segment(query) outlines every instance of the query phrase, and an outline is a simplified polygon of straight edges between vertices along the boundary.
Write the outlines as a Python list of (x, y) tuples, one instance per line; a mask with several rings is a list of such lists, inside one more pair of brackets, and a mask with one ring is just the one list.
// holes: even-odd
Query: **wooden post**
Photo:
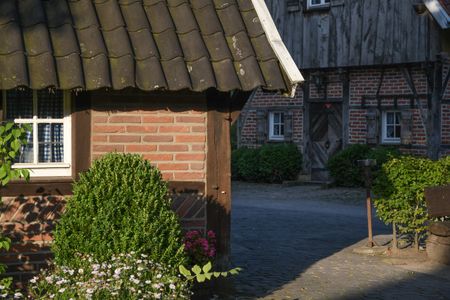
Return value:
[(310, 106), (309, 101), (310, 91), (309, 86), (310, 88), (310, 74), (304, 73), (306, 80), (303, 86), (303, 171), (307, 174), (311, 174), (310, 145), (311, 145), (310, 130)]
[(218, 255), (216, 263), (219, 268), (226, 268), (229, 264), (230, 247), (231, 195), (231, 148), (230, 133), (231, 123), (233, 119), (237, 119), (238, 113), (244, 105), (250, 94), (246, 92), (236, 92), (232, 98), (230, 93), (219, 92), (213, 89), (211, 89), (206, 92), (208, 113), (207, 114), (207, 176), (206, 180), (207, 212), (207, 230), (213, 230), (217, 235), (217, 247)]
[(428, 156), (432, 159), (437, 160), (440, 154), (441, 138), (441, 98), (443, 88), (442, 85), (442, 63), (439, 56), (438, 61), (434, 65), (433, 85), (431, 98), (429, 110), (429, 123), (430, 133), (428, 137)]
[(343, 89), (343, 115), (342, 119), (343, 127), (343, 149), (347, 148), (347, 147), (349, 143), (349, 116), (350, 108), (349, 110), (350, 104), (350, 76), (348, 72), (344, 70), (342, 74), (341, 74)]

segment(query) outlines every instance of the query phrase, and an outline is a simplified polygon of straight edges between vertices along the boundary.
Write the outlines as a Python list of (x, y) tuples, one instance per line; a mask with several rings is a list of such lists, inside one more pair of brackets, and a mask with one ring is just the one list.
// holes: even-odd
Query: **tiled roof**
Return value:
[(224, 92), (236, 89), (249, 90), (260, 87), (272, 90), (287, 90), (291, 88), (263, 29), (251, 0), (18, 0), (0, 0), (0, 89), (9, 89), (22, 86), (38, 89), (49, 87), (64, 89), (80, 88), (90, 90), (106, 87), (117, 89), (136, 87), (147, 91), (160, 89), (169, 90), (189, 89), (195, 91), (203, 91), (212, 87)]

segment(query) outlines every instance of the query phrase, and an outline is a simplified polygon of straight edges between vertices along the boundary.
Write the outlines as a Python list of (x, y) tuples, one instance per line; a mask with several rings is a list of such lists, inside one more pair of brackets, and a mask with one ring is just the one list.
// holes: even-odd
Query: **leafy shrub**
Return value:
[(6, 185), (9, 181), (23, 177), (28, 180), (29, 176), (29, 171), (26, 169), (11, 169), (12, 165), (20, 153), (23, 146), (27, 144), (27, 132), (32, 130), (30, 124), (23, 124), (19, 125), (12, 122), (7, 122), (0, 125), (0, 187)]
[(241, 148), (236, 150), (232, 153), (232, 171), (235, 178), (242, 179), (246, 181), (276, 183), (286, 180), (293, 180), (300, 171), (302, 162), (302, 156), (297, 147), (293, 144), (266, 144), (261, 147), (256, 149)]
[(401, 233), (414, 234), (416, 237), (426, 229), (425, 223), (428, 219), (424, 197), (424, 190), (426, 187), (443, 185), (450, 182), (450, 161), (447, 157), (439, 161), (433, 161), (428, 159), (409, 156), (405, 156), (400, 158), (393, 158), (382, 166), (380, 174), (374, 182), (373, 190), (377, 197), (374, 202), (377, 211), (377, 215), (387, 224), (395, 223)]
[(177, 217), (171, 209), (166, 183), (162, 180), (160, 172), (147, 161), (136, 155), (111, 153), (94, 162), (90, 170), (80, 176), (80, 180), (73, 186), (74, 196), (69, 199), (66, 211), (61, 218), (54, 233), (54, 244), (53, 249), (57, 264), (75, 268), (80, 262), (80, 258), (75, 254), (91, 255), (94, 259), (105, 262), (115, 255), (132, 251), (148, 255), (153, 262), (174, 266), (174, 269), (186, 262), (180, 225)]
[(77, 268), (73, 268), (57, 265), (30, 280), (28, 288), (33, 299), (101, 299), (190, 299), (190, 293), (188, 281), (173, 274), (172, 269), (163, 264), (155, 263), (144, 254), (139, 254), (132, 252), (127, 254), (112, 255), (110, 262), (102, 262), (89, 255), (80, 257), (83, 263)]
[(231, 164), (232, 178), (235, 179), (242, 179), (240, 174), (239, 171), (239, 161), (241, 157), (244, 153), (249, 151), (249, 149), (245, 147), (241, 147), (232, 151), (231, 158)]
[(330, 158), (327, 164), (327, 168), (329, 169), (331, 175), (335, 181), (335, 184), (339, 186), (345, 186), (349, 187), (358, 186), (364, 186), (364, 179), (361, 175), (361, 170), (357, 164), (357, 160), (366, 159), (370, 150), (369, 146), (361, 144), (354, 144), (339, 152)]
[(334, 155), (328, 162), (327, 166), (334, 180), (336, 185), (341, 186), (353, 187), (358, 186), (364, 186), (364, 178), (362, 175), (361, 167), (358, 166), (357, 161), (364, 159), (374, 159), (377, 161), (377, 165), (373, 170), (373, 178), (377, 177), (381, 166), (390, 159), (401, 156), (399, 150), (393, 147), (379, 146), (371, 149), (368, 145), (356, 144), (350, 146)]
[(262, 147), (259, 153), (259, 161), (258, 168), (260, 181), (272, 183), (279, 183), (285, 180), (294, 180), (301, 168), (302, 160), (301, 154), (297, 147), (293, 144), (267, 144)]
[(260, 181), (259, 166), (259, 158), (260, 148), (255, 149), (247, 149), (243, 150), (237, 162), (238, 168), (238, 177), (246, 181)]

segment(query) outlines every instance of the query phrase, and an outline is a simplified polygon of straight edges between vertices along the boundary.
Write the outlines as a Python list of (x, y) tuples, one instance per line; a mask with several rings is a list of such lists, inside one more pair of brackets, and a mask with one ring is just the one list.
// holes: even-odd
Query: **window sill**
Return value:
[(304, 11), (304, 13), (324, 12), (326, 12), (330, 10), (331, 9), (331, 5), (330, 4), (326, 4), (326, 5), (315, 6), (306, 8)]

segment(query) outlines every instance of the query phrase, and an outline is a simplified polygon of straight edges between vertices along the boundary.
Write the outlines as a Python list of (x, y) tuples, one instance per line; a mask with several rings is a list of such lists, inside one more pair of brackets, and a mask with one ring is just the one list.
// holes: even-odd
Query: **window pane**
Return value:
[(280, 135), (282, 135), (283, 137), (284, 133), (284, 125), (280, 125)]
[(394, 124), (394, 113), (390, 112), (389, 112), (387, 113), (386, 114), (386, 123), (389, 124)]
[[(21, 147), (20, 153), (18, 157), (16, 158), (15, 162), (18, 163), (33, 163), (33, 156), (34, 158), (33, 151), (33, 134), (30, 130), (30, 132), (27, 132), (26, 136), (27, 144)], [(30, 123), (30, 127), (32, 127), (31, 125)]]
[(29, 118), (29, 119), (33, 117), (33, 95), (32, 90), (27, 89), (23, 90), (15, 90), (7, 91), (6, 99), (6, 118), (10, 120), (18, 118)]
[(63, 162), (64, 159), (63, 154), (63, 124), (38, 124), (38, 135), (39, 147), (38, 158), (39, 162)]
[(41, 90), (37, 92), (38, 96), (38, 118), (63, 118), (64, 114), (63, 105), (63, 95), (62, 91), (58, 90), (50, 92), (46, 90)]
[(400, 125), (401, 114), (399, 113), (395, 113), (395, 124)]
[(388, 138), (392, 138), (396, 137), (394, 135), (394, 126), (387, 126), (386, 131), (386, 137)]
[(280, 113), (280, 122), (283, 123), (284, 123), (284, 113)]
[(279, 134), (280, 130), (280, 126), (278, 125), (274, 125), (274, 130), (273, 134), (276, 136), (280, 135), (280, 132)]
[(278, 113), (274, 113), (274, 123), (279, 123), (280, 119), (280, 114)]
[(316, 5), (321, 4), (321, 0), (311, 0), (311, 4), (314, 5)]

